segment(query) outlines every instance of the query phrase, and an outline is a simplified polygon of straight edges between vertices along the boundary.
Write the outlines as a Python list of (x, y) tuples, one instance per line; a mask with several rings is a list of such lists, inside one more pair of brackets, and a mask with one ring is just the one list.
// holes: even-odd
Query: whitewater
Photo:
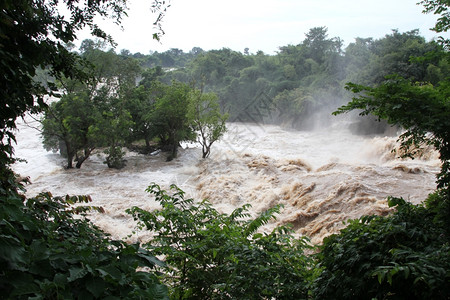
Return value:
[[(387, 215), (390, 210), (386, 200), (388, 196), (402, 197), (406, 200), (418, 204), (436, 187), (435, 181), (440, 165), (437, 152), (429, 149), (422, 157), (414, 159), (399, 159), (391, 150), (397, 147), (396, 136), (352, 135), (344, 122), (338, 122), (323, 129), (309, 131), (287, 130), (275, 125), (240, 123), (229, 123), (227, 132), (222, 140), (213, 144), (210, 157), (206, 159), (201, 159), (201, 149), (196, 143), (183, 143), (177, 158), (170, 162), (166, 161), (166, 153), (161, 152), (155, 155), (145, 155), (128, 151), (126, 155), (127, 164), (122, 170), (110, 169), (103, 163), (104, 155), (99, 151), (86, 161), (80, 169), (64, 169), (65, 161), (58, 153), (47, 152), (43, 147), (40, 134), (35, 128), (40, 124), (29, 117), (18, 123), (16, 156), (27, 161), (14, 164), (13, 169), (23, 177), (29, 177), (31, 184), (26, 186), (28, 197), (48, 190), (55, 196), (72, 195), (90, 195), (94, 205), (104, 207), (105, 213), (92, 213), (89, 218), (97, 225), (115, 238), (126, 238), (134, 229), (135, 223), (125, 210), (133, 205), (148, 210), (158, 209), (158, 205), (145, 190), (152, 181), (167, 190), (172, 183), (186, 192), (186, 196), (197, 200), (208, 199), (219, 211), (227, 213), (247, 203), (252, 204), (251, 213), (255, 215), (278, 204), (284, 205), (281, 212), (274, 221), (264, 228), (268, 230), (277, 225), (292, 224), (296, 234), (310, 236), (312, 243), (320, 243), (324, 237), (337, 232), (344, 227), (343, 221), (369, 214)], [(149, 237), (141, 233), (130, 239), (144, 240)]]

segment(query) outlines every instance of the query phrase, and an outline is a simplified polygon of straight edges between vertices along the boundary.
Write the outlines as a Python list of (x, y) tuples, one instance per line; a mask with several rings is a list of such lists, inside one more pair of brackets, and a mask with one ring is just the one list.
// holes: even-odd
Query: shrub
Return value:
[[(112, 299), (124, 298), (129, 299), (167, 299), (167, 288), (159, 282), (154, 272), (149, 271), (157, 264), (162, 264), (149, 251), (141, 248), (136, 244), (127, 244), (122, 241), (109, 240), (108, 236), (86, 219), (85, 212), (93, 209), (102, 210), (94, 207), (74, 205), (91, 202), (90, 196), (54, 197), (49, 193), (43, 193), (34, 198), (26, 199), (15, 191), (2, 189), (0, 196), (2, 205), (0, 227), (0, 287), (2, 299), (101, 299), (108, 297)], [(138, 271), (138, 267), (148, 269), (145, 271)]]
[(317, 257), (322, 271), (315, 282), (314, 295), (318, 299), (448, 299), (450, 295), (450, 246), (448, 236), (444, 235), (445, 229), (435, 222), (436, 213), (422, 206), (415, 206), (398, 198), (390, 198), (390, 205), (398, 205), (396, 213), (389, 217), (371, 216), (365, 216), (359, 219), (349, 221), (348, 226), (339, 233), (325, 239)]
[(277, 227), (270, 233), (257, 233), (258, 229), (275, 217), (274, 214), (279, 212), (279, 206), (270, 209), (254, 219), (249, 218), (248, 205), (238, 208), (228, 215), (220, 213), (206, 200), (196, 203), (191, 199), (184, 199), (184, 192), (172, 184), (171, 189), (175, 191), (171, 196), (154, 183), (146, 190), (154, 195), (163, 208), (152, 212), (146, 211), (137, 207), (128, 210), (139, 223), (139, 228), (154, 231), (155, 237), (145, 246), (154, 253), (163, 255), (167, 265), (162, 267), (164, 271), (163, 282), (169, 285), (171, 298), (176, 299), (259, 299), (263, 298), (290, 299), (308, 299), (308, 284), (314, 274), (312, 267), (312, 259), (303, 253), (311, 248), (305, 239), (294, 239), (288, 227)]

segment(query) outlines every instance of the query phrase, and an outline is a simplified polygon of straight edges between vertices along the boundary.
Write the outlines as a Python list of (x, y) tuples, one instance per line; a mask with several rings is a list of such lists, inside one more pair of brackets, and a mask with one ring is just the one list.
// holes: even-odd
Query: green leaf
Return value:
[(27, 253), (23, 247), (18, 239), (12, 236), (4, 235), (0, 235), (0, 257), (7, 261), (14, 263), (26, 263), (27, 259)]
[(139, 257), (141, 257), (145, 259), (146, 260), (152, 264), (150, 265), (157, 265), (161, 267), (165, 267), (166, 265), (165, 263), (154, 256), (150, 255), (146, 252), (144, 252), (141, 248), (138, 252)]
[(70, 282), (72, 282), (78, 279), (82, 278), (88, 273), (86, 269), (78, 267), (74, 267), (69, 270), (70, 277), (69, 275), (68, 280)]
[(48, 258), (49, 256), (50, 251), (49, 250), (46, 242), (41, 240), (34, 240), (30, 246), (30, 250), (32, 251), (33, 259), (36, 260), (42, 260)]
[(377, 271), (378, 282), (381, 284), (384, 279), (385, 275), (385, 273), (380, 271), (378, 273)]
[(406, 204), (406, 201), (402, 198), (392, 197), (388, 197), (388, 206), (390, 207), (394, 207), (398, 205), (399, 206)]
[(33, 283), (29, 283), (29, 284), (24, 283), (24, 284), (18, 286), (12, 291), (11, 296), (20, 296), (30, 294), (35, 294), (40, 292), (39, 286)]
[(122, 277), (122, 274), (119, 269), (114, 266), (105, 266), (103, 267), (95, 269), (100, 272), (103, 276), (109, 276), (115, 280), (119, 281)]
[(95, 296), (93, 297), (99, 298), (104, 292), (107, 286), (104, 280), (100, 278), (92, 278), (94, 279), (90, 280), (86, 283), (86, 288)]
[(67, 282), (67, 277), (66, 275), (61, 273), (56, 273), (53, 279), (53, 280), (56, 284), (60, 286), (64, 286)]
[(34, 282), (34, 277), (29, 274), (25, 272), (13, 272), (11, 275), (9, 279), (9, 284), (10, 284), (15, 287), (14, 288), (11, 294), (11, 296), (16, 296), (30, 294), (39, 292), (39, 288)]

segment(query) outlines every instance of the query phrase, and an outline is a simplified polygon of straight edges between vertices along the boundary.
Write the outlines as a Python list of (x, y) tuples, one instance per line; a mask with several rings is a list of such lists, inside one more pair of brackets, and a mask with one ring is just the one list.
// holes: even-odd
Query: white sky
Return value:
[(251, 54), (261, 50), (268, 54), (275, 54), (279, 47), (291, 44), (296, 45), (302, 42), (311, 27), (327, 26), (329, 37), (340, 37), (346, 46), (357, 37), (368, 38), (366, 37), (380, 38), (396, 29), (402, 32), (419, 29), (422, 36), (429, 40), (438, 35), (428, 29), (434, 25), (437, 17), (433, 15), (426, 15), (422, 13), (423, 6), (415, 4), (420, 0), (273, 0), (172, 0), (163, 23), (165, 34), (160, 43), (152, 39), (152, 35), (155, 31), (153, 23), (157, 17), (150, 12), (151, 0), (130, 0), (128, 16), (122, 23), (124, 31), (120, 30), (107, 20), (102, 27), (112, 35), (118, 44), (117, 51), (127, 49), (133, 53), (140, 52), (147, 55), (151, 51), (163, 52), (171, 48), (179, 48), (188, 53), (193, 47), (199, 47), (205, 50), (228, 48), (242, 52), (248, 47)]

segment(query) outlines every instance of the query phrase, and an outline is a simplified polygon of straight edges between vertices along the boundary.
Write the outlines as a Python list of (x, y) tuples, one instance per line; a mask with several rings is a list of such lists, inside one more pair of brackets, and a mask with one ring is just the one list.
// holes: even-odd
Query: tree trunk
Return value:
[(172, 159), (177, 157), (178, 143), (174, 141), (172, 147)]
[(84, 150), (84, 156), (83, 156), (79, 158), (77, 157), (76, 169), (77, 168), (81, 168), (81, 166), (85, 160), (89, 157), (91, 153), (94, 149), (95, 148), (89, 149), (91, 148), (87, 148), (85, 149)]
[(208, 157), (210, 153), (210, 147), (204, 146), (202, 149), (202, 153), (203, 153), (202, 157), (203, 159)]
[(175, 137), (175, 135), (172, 131), (168, 138), (169, 144), (170, 147), (171, 145), (171, 154), (167, 157), (167, 161), (170, 161), (177, 157), (178, 143), (179, 143)]
[(73, 168), (73, 159), (74, 155), (70, 153), (67, 153), (67, 169), (69, 169)]
[(64, 151), (64, 153), (67, 157), (67, 169), (69, 169), (73, 168), (73, 159), (75, 154), (70, 145), (67, 141), (63, 144), (64, 146), (64, 148), (62, 152), (61, 149), (61, 143), (60, 145), (60, 149), (61, 155)]

